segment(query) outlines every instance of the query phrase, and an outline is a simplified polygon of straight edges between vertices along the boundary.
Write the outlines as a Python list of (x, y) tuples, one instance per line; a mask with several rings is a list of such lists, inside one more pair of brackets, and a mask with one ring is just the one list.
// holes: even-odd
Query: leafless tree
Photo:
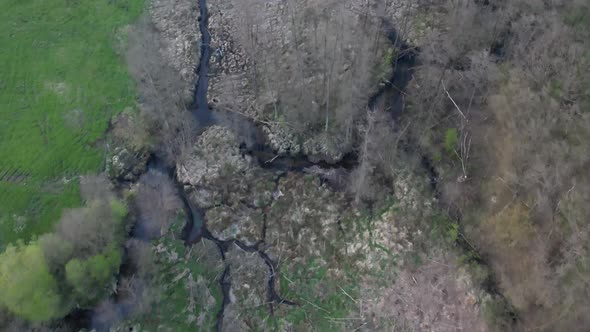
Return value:
[(113, 198), (113, 194), (111, 184), (108, 179), (104, 174), (99, 175), (92, 175), (82, 176), (80, 179), (80, 192), (81, 196), (84, 201), (89, 202), (97, 200), (107, 201)]
[(358, 158), (358, 165), (349, 176), (350, 180), (349, 192), (353, 193), (355, 204), (360, 204), (362, 200), (374, 200), (386, 194), (389, 183), (383, 179), (390, 179), (394, 177), (396, 173), (396, 159), (399, 153), (398, 146), (401, 137), (404, 133), (404, 129), (396, 132), (391, 122), (391, 115), (383, 110), (379, 105), (373, 109), (367, 109), (365, 117), (366, 122), (362, 124), (358, 130), (363, 135), (357, 150)]
[(99, 253), (110, 244), (115, 242), (116, 237), (120, 236), (121, 228), (113, 214), (113, 210), (109, 201), (94, 201), (88, 203), (87, 207), (73, 209), (65, 212), (59, 222), (56, 228), (56, 234), (64, 241), (71, 244), (77, 257), (85, 258), (95, 255)]
[(298, 133), (323, 132), (326, 139), (335, 136), (350, 141), (357, 117), (363, 115), (371, 91), (377, 87), (375, 70), (385, 53), (384, 33), (380, 18), (373, 12), (369, 13), (370, 4), (363, 8), (366, 13), (359, 13), (340, 1), (302, 2), (286, 3), (281, 9), (266, 9), (261, 1), (249, 0), (236, 3), (243, 14), (240, 19), (237, 38), (247, 54), (255, 71), (250, 74), (261, 95), (270, 95), (272, 100), (272, 120), (281, 119)]
[(182, 203), (178, 195), (178, 192), (169, 176), (161, 172), (152, 169), (141, 177), (135, 200), (138, 212), (138, 218), (136, 226), (136, 236), (140, 238), (151, 238), (159, 236), (166, 231), (169, 226), (174, 220), (178, 211), (182, 209)]
[(143, 17), (138, 23), (130, 28), (128, 38), (128, 49), (126, 57), (130, 72), (135, 79), (140, 97), (140, 104), (141, 114), (148, 124), (151, 132), (156, 141), (157, 150), (170, 162), (174, 162), (179, 155), (183, 154), (194, 139), (196, 120), (185, 108), (189, 101), (185, 95), (186, 87), (179, 73), (165, 62), (159, 50), (163, 47), (161, 38), (158, 31), (154, 27), (149, 18)]

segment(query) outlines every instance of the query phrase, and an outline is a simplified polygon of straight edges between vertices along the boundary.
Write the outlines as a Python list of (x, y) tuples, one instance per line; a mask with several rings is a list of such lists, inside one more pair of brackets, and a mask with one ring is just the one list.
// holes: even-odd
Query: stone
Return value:
[(139, 176), (145, 172), (149, 155), (146, 151), (139, 151), (135, 152), (131, 151), (126, 147), (117, 147), (107, 156), (107, 166), (106, 168), (108, 176), (112, 179), (127, 181), (133, 181), (137, 180)]
[(222, 331), (266, 330), (264, 319), (264, 314), (268, 307), (268, 286), (269, 270), (267, 265), (257, 252), (248, 252), (233, 244), (226, 254), (226, 262), (230, 267), (230, 277), (231, 285), (230, 294), (231, 301), (225, 309), (222, 327)]
[(226, 205), (222, 205), (208, 209), (206, 213), (207, 227), (215, 238), (225, 241), (235, 239), (239, 240), (248, 245), (253, 245), (257, 242), (262, 240), (264, 221), (264, 216), (262, 211), (249, 208), (243, 205), (231, 208)]
[(241, 155), (238, 142), (236, 137), (229, 129), (218, 126), (211, 126), (199, 137), (196, 144), (191, 152), (177, 163), (177, 176), (179, 181), (184, 184), (189, 184), (193, 186), (203, 186), (216, 181), (224, 174), (238, 174), (247, 170), (253, 162), (246, 157)]
[(162, 35), (162, 44), (160, 52), (170, 65), (179, 72), (185, 84), (185, 95), (192, 95), (197, 77), (196, 71), (200, 58), (200, 47), (201, 35), (198, 24), (199, 10), (197, 1), (187, 0), (152, 0), (149, 10), (155, 27)]

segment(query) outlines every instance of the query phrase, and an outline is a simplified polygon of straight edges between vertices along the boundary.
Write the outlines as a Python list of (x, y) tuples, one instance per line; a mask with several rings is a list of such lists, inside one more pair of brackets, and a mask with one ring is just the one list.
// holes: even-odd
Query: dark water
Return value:
[(211, 55), (211, 46), (210, 48), (211, 37), (208, 26), (209, 15), (206, 0), (198, 0), (200, 15), (198, 24), (201, 34), (201, 43), (200, 47), (201, 53), (201, 57), (197, 71), (198, 75), (193, 103), (190, 107), (198, 122), (201, 127), (206, 127), (214, 123), (214, 117), (208, 103), (207, 92), (208, 94), (209, 74), (209, 63)]
[[(198, 79), (196, 83), (194, 98), (190, 110), (195, 116), (199, 126), (202, 130), (216, 123), (216, 121), (208, 102), (209, 72), (209, 66), (211, 55), (211, 49), (210, 45), (211, 39), (211, 35), (208, 28), (209, 14), (206, 0), (198, 0), (200, 15), (198, 22), (201, 35), (201, 56), (198, 68)], [(183, 238), (187, 244), (194, 243), (200, 238), (203, 232), (204, 224), (203, 226), (204, 212), (196, 208), (186, 196), (181, 184), (176, 181), (180, 196), (183, 201), (188, 218), (187, 223), (183, 231)]]
[(383, 19), (382, 24), (389, 41), (396, 51), (398, 55), (392, 61), (393, 71), (392, 75), (388, 82), (369, 100), (369, 108), (373, 109), (377, 106), (382, 105), (386, 105), (395, 119), (401, 114), (404, 108), (405, 96), (404, 91), (409, 82), (413, 78), (414, 70), (418, 63), (418, 49), (408, 44), (404, 41), (390, 21)]

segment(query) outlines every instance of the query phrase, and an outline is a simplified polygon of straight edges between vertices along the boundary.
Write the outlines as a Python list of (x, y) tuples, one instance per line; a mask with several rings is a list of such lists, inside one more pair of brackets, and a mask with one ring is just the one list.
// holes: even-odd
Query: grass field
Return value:
[(80, 205), (76, 175), (100, 171), (104, 163), (104, 144), (100, 143), (111, 116), (134, 104), (135, 94), (133, 85), (120, 56), (114, 51), (118, 36), (122, 36), (121, 29), (139, 15), (143, 8), (143, 0), (0, 0), (0, 250), (8, 243), (21, 239), (27, 240), (34, 236), (50, 230), (64, 208)]

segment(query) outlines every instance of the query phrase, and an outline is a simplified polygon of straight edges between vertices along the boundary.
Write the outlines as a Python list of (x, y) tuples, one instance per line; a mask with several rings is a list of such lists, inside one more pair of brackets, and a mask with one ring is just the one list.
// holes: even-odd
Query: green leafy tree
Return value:
[(26, 245), (20, 244), (16, 246), (9, 246), (0, 256), (0, 304), (11, 312), (24, 319), (35, 322), (46, 321), (58, 317), (62, 314), (61, 299), (56, 281), (51, 274), (40, 246), (36, 242)]
[(11, 245), (0, 255), (0, 307), (21, 318), (33, 322), (42, 322), (65, 316), (74, 306), (83, 307), (90, 307), (105, 296), (110, 295), (110, 285), (122, 262), (122, 246), (125, 239), (125, 221), (128, 211), (126, 204), (114, 198), (108, 187), (104, 188), (100, 187), (101, 181), (89, 181), (92, 187), (85, 187), (85, 197), (94, 198), (86, 202), (86, 206), (66, 211), (57, 226), (55, 232), (43, 235), (36, 241), (29, 244), (19, 243), (15, 246)]
[(76, 297), (82, 304), (86, 303), (90, 303), (98, 299), (105, 294), (108, 286), (113, 277), (118, 272), (122, 258), (120, 250), (113, 247), (106, 250), (104, 253), (93, 256), (85, 260), (75, 259), (70, 260), (66, 265), (65, 269), (66, 273), (66, 279), (69, 285), (73, 287), (76, 293)]

